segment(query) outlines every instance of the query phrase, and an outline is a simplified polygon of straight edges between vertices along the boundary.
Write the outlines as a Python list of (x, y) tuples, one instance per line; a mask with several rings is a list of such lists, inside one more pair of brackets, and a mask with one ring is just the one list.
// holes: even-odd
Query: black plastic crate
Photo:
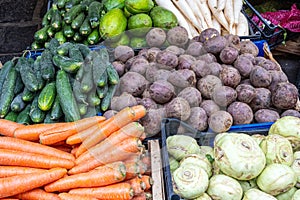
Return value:
[[(169, 156), (168, 154), (166, 140), (168, 136), (177, 135), (178, 133), (177, 131), (180, 125), (185, 129), (186, 134), (196, 139), (199, 145), (213, 146), (214, 138), (215, 140), (216, 133), (208, 131), (204, 132), (199, 131), (193, 128), (188, 124), (177, 119), (173, 118), (164, 118), (161, 123), (161, 143), (163, 167), (164, 177), (165, 190), (166, 200), (181, 200), (181, 197), (173, 191), (172, 178), (169, 162)], [(228, 132), (232, 132), (245, 133), (251, 135), (255, 134), (259, 134), (266, 135), (270, 127), (274, 123), (269, 122), (267, 123), (260, 123), (254, 124), (238, 125), (232, 126)]]

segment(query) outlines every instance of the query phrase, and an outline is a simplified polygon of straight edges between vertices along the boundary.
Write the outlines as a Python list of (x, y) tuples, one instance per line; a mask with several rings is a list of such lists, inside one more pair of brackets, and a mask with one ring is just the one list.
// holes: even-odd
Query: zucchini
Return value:
[(86, 17), (83, 22), (79, 29), (79, 33), (84, 36), (88, 36), (92, 31), (92, 29), (90, 25), (89, 19), (90, 18)]
[(108, 78), (108, 82), (113, 85), (115, 85), (119, 83), (119, 76), (117, 72), (111, 63), (110, 62), (107, 66), (106, 70), (107, 72)]
[(91, 54), (93, 59), (93, 80), (95, 85), (98, 86), (103, 87), (107, 82), (106, 66), (108, 65), (109, 61), (109, 56), (107, 51), (106, 48), (102, 48), (98, 51), (100, 52), (93, 51)]
[(51, 26), (50, 25), (46, 32), (49, 38), (50, 38), (54, 37), (56, 32), (54, 28)]
[(24, 61), (24, 62), (20, 67), (20, 72), (21, 78), (26, 88), (33, 92), (37, 91), (39, 88), (39, 84), (34, 71), (29, 60), (28, 59)]
[(22, 124), (28, 125), (32, 123), (31, 119), (29, 115), (31, 107), (31, 104), (27, 104), (25, 108), (19, 113), (16, 119), (16, 122)]
[(96, 91), (98, 96), (100, 99), (104, 98), (108, 90), (108, 85), (106, 84), (105, 86), (101, 87), (96, 87)]
[(24, 88), (24, 85), (19, 72), (17, 72), (16, 83), (15, 82), (14, 94), (16, 95), (22, 92)]
[(96, 91), (92, 90), (94, 91), (91, 91), (88, 95), (87, 99), (89, 106), (96, 106), (100, 105), (101, 101), (101, 99), (97, 96)]
[(23, 101), (28, 102), (32, 101), (35, 96), (35, 93), (32, 92), (25, 87), (24, 88), (24, 89), (22, 93), (22, 97)]
[(25, 108), (26, 104), (23, 100), (22, 97), (22, 93), (20, 93), (16, 95), (12, 101), (10, 105), (10, 109), (15, 112), (19, 112)]
[(56, 94), (56, 89), (55, 82), (50, 82), (43, 88), (39, 95), (38, 100), (38, 106), (42, 111), (46, 111), (50, 110), (54, 102)]
[(35, 123), (39, 123), (43, 122), (46, 116), (46, 112), (43, 111), (39, 108), (38, 103), (39, 95), (36, 95), (31, 104), (31, 106), (29, 114), (31, 121)]
[(78, 46), (75, 44), (69, 51), (69, 56), (70, 58), (80, 62), (83, 62), (84, 60), (83, 56)]
[(78, 106), (80, 115), (85, 115), (87, 112), (88, 105), (83, 103), (79, 103)]
[(54, 36), (54, 38), (56, 38), (58, 40), (59, 44), (62, 44), (66, 42), (67, 40), (63, 33), (63, 31), (58, 31), (60, 32), (56, 32)]
[(55, 69), (54, 65), (52, 61), (52, 54), (50, 50), (49, 49), (45, 49), (41, 55), (40, 66), (41, 75), (43, 79), (48, 81), (54, 79), (55, 75)]
[(86, 94), (82, 92), (80, 87), (81, 85), (79, 81), (75, 80), (74, 81), (72, 85), (72, 88), (74, 96), (77, 102), (82, 103), (88, 105), (87, 100), (87, 94)]
[(52, 8), (50, 8), (45, 14), (42, 19), (42, 25), (43, 27), (50, 24), (50, 21), (52, 17), (51, 18), (52, 14)]
[(57, 7), (58, 6), (53, 6), (53, 10), (51, 22), (51, 27), (56, 31), (57, 31), (61, 30), (62, 26), (62, 18), (60, 12)]
[(72, 20), (71, 27), (74, 29), (79, 29), (83, 22), (85, 18), (85, 14), (86, 13), (82, 12), (78, 14), (73, 21)]
[(82, 41), (84, 37), (78, 32), (75, 32), (74, 36), (73, 37), (73, 41), (77, 43), (78, 43)]
[(79, 49), (84, 58), (86, 58), (91, 51), (91, 50), (87, 45), (81, 44), (80, 43), (75, 45), (78, 46)]
[(47, 41), (48, 37), (47, 31), (50, 27), (50, 25), (47, 25), (45, 26), (39, 30), (34, 33), (34, 40), (40, 43), (43, 43)]
[(64, 20), (67, 24), (71, 24), (74, 19), (75, 19), (77, 15), (81, 13), (84, 9), (84, 7), (80, 4), (78, 4), (72, 7), (66, 12), (64, 16)]
[(101, 104), (101, 109), (104, 113), (110, 106), (110, 104), (114, 94), (118, 86), (119, 85), (109, 85), (108, 88), (108, 90), (104, 98), (102, 99)]
[(76, 73), (81, 66), (83, 62), (77, 61), (71, 58), (65, 56), (59, 55), (54, 55), (53, 57), (53, 61), (54, 65), (55, 65), (60, 68), (67, 72), (72, 73)]
[(101, 15), (101, 13), (103, 9), (103, 3), (97, 1), (93, 1), (88, 8), (88, 16), (90, 23), (92, 29), (93, 27), (93, 29), (99, 26)]
[(64, 36), (68, 38), (72, 38), (74, 36), (75, 32), (72, 28), (70, 24), (65, 24), (63, 27), (63, 32)]
[(57, 49), (58, 50), (56, 50), (59, 55), (63, 55), (64, 56), (68, 55), (69, 51), (70, 48), (74, 46), (73, 45), (71, 42), (67, 42), (65, 43), (60, 45)]
[(93, 45), (99, 42), (100, 40), (100, 35), (98, 29), (95, 28), (92, 32), (88, 35), (87, 40), (90, 45)]
[(16, 122), (16, 121), (18, 114), (18, 113), (11, 111), (5, 116), (5, 118), (4, 119)]
[(57, 95), (56, 96), (56, 97), (54, 101), (53, 105), (50, 112), (50, 118), (54, 120), (57, 120), (63, 116), (63, 112), (59, 102), (59, 99)]
[(81, 84), (80, 88), (83, 93), (87, 93), (91, 91), (92, 90), (94, 86), (93, 77), (93, 73), (92, 62), (88, 61), (88, 59), (86, 59), (83, 65), (84, 71), (84, 76), (82, 77)]
[(11, 103), (14, 97), (14, 91), (17, 74), (17, 72), (15, 68), (13, 66), (9, 71), (3, 84), (1, 92), (0, 101), (0, 118), (2, 118), (9, 112), (10, 106)]
[(63, 70), (59, 70), (57, 73), (56, 78), (56, 83), (57, 93), (61, 107), (65, 116), (65, 119), (67, 122), (72, 121), (76, 121), (80, 119), (80, 115), (78, 107), (75, 98), (73, 94), (72, 87), (71, 87), (67, 73)]
[(3, 83), (5, 82), (8, 72), (9, 74), (10, 69), (14, 67), (14, 64), (12, 60), (10, 60), (6, 62), (5, 63), (2, 67), (0, 71), (0, 92), (2, 91)]
[(69, 0), (69, 1), (65, 3), (65, 9), (68, 10), (69, 10), (80, 3), (82, 1), (80, 0)]
[[(40, 90), (44, 87), (45, 83), (45, 81), (42, 76), (41, 67), (41, 57), (43, 56), (38, 56), (35, 61), (33, 65), (33, 69), (36, 76), (36, 78), (38, 82), (38, 90)], [(17, 88), (17, 85), (16, 86)]]

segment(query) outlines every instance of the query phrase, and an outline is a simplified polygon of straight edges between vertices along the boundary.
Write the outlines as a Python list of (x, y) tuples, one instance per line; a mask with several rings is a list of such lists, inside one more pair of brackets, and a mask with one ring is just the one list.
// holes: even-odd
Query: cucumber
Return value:
[(57, 46), (57, 50), (56, 50), (59, 55), (63, 55), (64, 56), (68, 55), (69, 51), (70, 48), (74, 46), (73, 45), (71, 42), (67, 42), (63, 44), (61, 44), (58, 48)]
[(57, 73), (56, 78), (56, 83), (57, 93), (61, 107), (65, 116), (65, 119), (67, 122), (72, 121), (76, 121), (80, 119), (80, 115), (78, 107), (75, 98), (73, 94), (72, 87), (71, 87), (67, 73), (63, 70), (59, 70)]
[(54, 28), (51, 26), (50, 25), (46, 32), (49, 38), (50, 38), (54, 37), (56, 32)]
[(85, 9), (85, 11), (88, 11), (88, 9), (91, 3), (95, 1), (96, 0), (82, 0), (81, 3), (82, 7), (83, 5)]
[(87, 99), (89, 106), (96, 106), (100, 105), (101, 101), (101, 99), (97, 96), (96, 91), (91, 91), (88, 95)]
[(53, 61), (54, 65), (55, 65), (60, 68), (67, 72), (72, 73), (76, 73), (81, 66), (83, 62), (77, 61), (71, 58), (65, 56), (59, 55), (54, 55), (53, 57)]
[(24, 89), (22, 93), (22, 97), (23, 101), (28, 102), (32, 101), (35, 96), (35, 93), (32, 92), (25, 87), (24, 88)]
[(56, 38), (52, 38), (49, 42), (48, 45), (45, 45), (45, 49), (46, 48), (50, 50), (52, 55), (58, 54), (57, 53), (57, 51), (56, 51), (59, 46), (60, 46), (59, 42)]
[(55, 69), (54, 65), (52, 61), (52, 54), (50, 50), (49, 49), (45, 49), (41, 55), (40, 66), (40, 70), (42, 78), (47, 81), (54, 79), (55, 75)]
[(31, 45), (31, 49), (33, 50), (37, 50), (38, 49), (43, 48), (43, 44), (36, 41), (33, 41)]
[[(38, 56), (35, 61), (33, 65), (33, 69), (36, 76), (36, 78), (38, 82), (38, 90), (40, 90), (44, 87), (45, 83), (45, 81), (42, 76), (41, 67), (41, 56)], [(17, 88), (17, 85), (16, 86)]]
[(73, 37), (73, 41), (77, 43), (78, 43), (82, 41), (84, 37), (78, 32), (75, 32), (74, 36)]
[(31, 104), (30, 113), (29, 111), (29, 116), (32, 122), (36, 123), (40, 123), (43, 122), (46, 116), (46, 112), (42, 111), (39, 107), (38, 105), (38, 101), (39, 95), (36, 95), (33, 100)]
[(5, 118), (4, 119), (16, 122), (16, 121), (18, 114), (18, 113), (11, 111), (5, 116)]
[(27, 104), (25, 108), (19, 113), (16, 119), (16, 122), (21, 124), (28, 125), (32, 123), (31, 119), (29, 115), (31, 107), (31, 104)]
[(23, 82), (21, 78), (21, 76), (19, 72), (17, 72), (17, 74), (15, 86), (14, 91), (14, 95), (16, 95), (22, 92), (24, 88), (24, 86)]
[(99, 26), (101, 15), (101, 13), (103, 9), (103, 3), (97, 1), (93, 1), (95, 2), (92, 2), (88, 8), (88, 16), (90, 23), (90, 24), (93, 29)]
[(50, 112), (50, 118), (54, 120), (57, 120), (63, 116), (63, 112), (60, 105), (58, 96), (56, 94), (56, 97)]
[(73, 21), (72, 20), (71, 27), (74, 29), (79, 29), (83, 22), (85, 18), (85, 14), (86, 13), (82, 12), (78, 14)]
[(103, 76), (100, 76), (97, 83), (99, 84), (96, 86), (101, 87), (103, 87), (108, 84), (108, 76), (106, 70), (105, 71), (102, 75)]
[(74, 36), (75, 32), (72, 28), (70, 24), (65, 24), (63, 27), (63, 32), (64, 36), (68, 38), (72, 38)]
[(92, 90), (94, 86), (93, 77), (93, 73), (92, 62), (91, 62), (86, 59), (82, 67), (84, 68), (84, 76), (82, 77), (81, 84), (80, 88), (83, 93), (87, 93), (91, 91)]
[(88, 36), (92, 31), (92, 30), (89, 19), (90, 18), (86, 17), (83, 22), (79, 29), (79, 33), (84, 36)]
[(82, 118), (86, 118), (95, 116), (97, 114), (96, 110), (94, 106), (88, 106), (87, 109), (86, 113), (83, 115), (82, 114)]
[(48, 124), (55, 123), (59, 122), (59, 120), (55, 120), (51, 119), (51, 116), (50, 112), (47, 112), (47, 113), (43, 122), (43, 123)]
[(10, 61), (5, 62), (0, 71), (0, 93), (2, 90), (3, 84), (6, 78), (8, 73), (10, 70), (10, 69), (14, 67), (14, 64), (12, 60), (8, 60)]
[(104, 113), (110, 106), (110, 104), (113, 96), (116, 90), (118, 85), (109, 85), (108, 88), (108, 90), (104, 98), (102, 99), (101, 104), (101, 109)]
[(91, 51), (91, 50), (87, 45), (81, 44), (80, 43), (75, 45), (78, 46), (79, 49), (84, 58), (86, 58)]
[(78, 106), (80, 115), (85, 115), (87, 112), (88, 105), (83, 103), (79, 103)]
[(56, 38), (58, 40), (59, 44), (62, 44), (66, 42), (67, 40), (63, 33), (63, 31), (58, 31), (60, 32), (56, 32), (54, 36), (54, 38)]
[(84, 60), (83, 56), (80, 50), (78, 45), (76, 44), (75, 43), (74, 47), (69, 50), (69, 56), (70, 58), (80, 62), (83, 62)]
[(98, 29), (95, 28), (92, 32), (88, 35), (87, 40), (90, 45), (93, 45), (99, 42), (100, 40), (100, 35)]
[(24, 57), (19, 57), (17, 62), (15, 66), (15, 69), (19, 72), (20, 72), (21, 66), (24, 65), (27, 61), (28, 60)]
[(93, 59), (93, 80), (95, 85), (98, 86), (102, 87), (105, 85), (106, 85), (107, 80), (106, 67), (108, 65), (109, 61), (109, 56), (107, 51), (106, 48), (102, 48), (98, 51), (100, 52), (93, 51), (91, 54)]
[(106, 70), (107, 72), (108, 78), (108, 82), (113, 85), (115, 85), (119, 83), (119, 76), (117, 72), (111, 63), (110, 62), (107, 66)]
[(20, 93), (16, 95), (12, 101), (10, 105), (10, 109), (15, 112), (19, 112), (25, 108), (26, 104), (23, 100), (22, 97), (22, 93)]
[(106, 84), (105, 86), (101, 87), (96, 87), (96, 91), (98, 96), (100, 99), (104, 98), (108, 90), (108, 85)]
[(43, 43), (47, 41), (48, 37), (47, 31), (50, 27), (50, 25), (47, 25), (45, 26), (39, 30), (34, 33), (34, 40), (40, 43)]
[(82, 67), (84, 66), (80, 67), (76, 74), (75, 78), (77, 81), (81, 81), (83, 76), (84, 76), (84, 67)]
[(3, 84), (0, 97), (0, 118), (3, 118), (9, 112), (10, 106), (11, 103), (14, 97), (14, 92), (15, 84), (17, 76), (17, 72), (15, 68), (13, 66), (9, 71)]
[(57, 7), (58, 6), (53, 6), (53, 10), (51, 22), (51, 26), (55, 31), (59, 31), (62, 27), (62, 18), (60, 12)]
[(42, 111), (46, 111), (50, 110), (54, 102), (56, 95), (56, 89), (55, 82), (51, 82), (47, 84), (46, 85), (42, 90), (39, 95), (38, 100), (38, 106)]
[(80, 87), (81, 85), (79, 81), (75, 80), (74, 81), (72, 85), (72, 88), (74, 96), (77, 102), (82, 103), (88, 105), (87, 100), (87, 94), (86, 94), (82, 92)]
[(24, 84), (27, 89), (33, 92), (37, 91), (39, 88), (39, 84), (34, 71), (29, 60), (27, 58), (20, 67), (20, 72), (21, 78)]
[(43, 27), (50, 24), (50, 21), (52, 17), (51, 18), (52, 14), (52, 8), (50, 8), (45, 14), (42, 19), (42, 25)]
[(68, 0), (57, 0), (57, 6), (58, 8), (63, 9), (64, 8), (66, 3), (67, 3)]
[[(67, 24), (71, 24), (74, 19), (75, 19), (77, 15), (81, 13), (84, 9), (84, 7), (80, 4), (78, 4), (72, 7), (66, 12), (64, 16), (64, 20)], [(73, 0), (69, 1), (71, 2)]]
[(82, 1), (80, 0), (69, 0), (69, 1), (65, 3), (65, 9), (68, 10), (69, 10), (80, 3)]

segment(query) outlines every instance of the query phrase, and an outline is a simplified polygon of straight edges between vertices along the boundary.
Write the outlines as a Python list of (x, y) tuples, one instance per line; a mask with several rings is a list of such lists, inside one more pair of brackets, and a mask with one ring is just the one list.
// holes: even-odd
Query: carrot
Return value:
[(59, 150), (55, 148), (36, 143), (29, 141), (24, 140), (16, 138), (6, 137), (0, 137), (0, 149), (5, 149), (16, 150), (25, 152), (30, 153), (34, 153), (51, 156), (72, 160), (73, 160), (74, 162), (75, 158), (72, 154)]
[(86, 195), (72, 194), (64, 192), (65, 193), (59, 193), (58, 196), (59, 196), (61, 200), (97, 200), (99, 199), (89, 195)]
[(100, 200), (117, 200), (115, 199), (122, 200), (131, 200), (134, 194), (130, 184), (122, 182), (123, 183), (119, 183), (107, 186), (102, 187), (86, 188), (81, 188), (73, 189), (68, 192), (71, 194), (90, 195), (91, 195), (99, 199)]
[(33, 168), (28, 167), (12, 166), (0, 166), (0, 178), (8, 177), (22, 174), (26, 174), (30, 173), (41, 172), (45, 171), (45, 169)]
[(99, 124), (100, 131), (97, 132), (84, 140), (80, 146), (76, 153), (76, 157), (80, 156), (83, 153), (88, 149), (94, 146), (98, 143), (102, 141), (109, 136), (109, 135), (118, 130), (124, 126), (130, 123), (138, 120), (146, 115), (146, 111), (145, 107), (141, 105), (131, 107), (127, 107), (118, 112), (117, 114), (110, 118), (106, 120), (106, 122), (100, 125)]
[(0, 198), (7, 197), (15, 195), (32, 190), (33, 189), (37, 188), (49, 183), (57, 180), (64, 176), (67, 172), (67, 170), (63, 168), (54, 168), (44, 172), (40, 172), (27, 174), (18, 175), (10, 177), (2, 178), (0, 178)]
[(60, 158), (52, 156), (47, 155), (43, 155), (35, 153), (31, 153), (27, 152), (14, 150), (4, 149), (0, 149), (0, 165), (6, 165), (19, 166), (28, 167), (43, 168), (48, 169), (56, 167), (60, 167), (68, 169), (72, 168), (74, 166), (74, 162), (72, 160)]
[(142, 175), (141, 179), (145, 184), (146, 185), (145, 190), (149, 190), (152, 186), (153, 185), (153, 181), (152, 177), (151, 177), (147, 175)]
[(113, 146), (116, 146), (121, 142), (131, 137), (140, 137), (144, 132), (144, 127), (140, 124), (137, 122), (133, 122), (126, 125), (117, 131), (116, 131), (109, 136), (109, 137), (105, 139), (101, 142), (82, 154), (77, 158), (76, 159), (75, 163), (78, 164), (87, 160), (91, 158), (96, 157), (102, 156), (103, 153), (108, 149)]
[(72, 154), (75, 158), (74, 154), (71, 153), (73, 152), (71, 152), (73, 149), (71, 146), (63, 145), (59, 146), (50, 146), (58, 150)]
[(124, 161), (125, 165), (127, 163), (133, 162), (137, 162), (141, 160), (143, 156), (143, 153), (142, 152), (138, 152), (138, 153), (132, 155), (125, 159)]
[[(78, 151), (79, 146), (74, 146), (71, 151), (71, 154), (75, 156), (77, 149)], [(75, 159), (75, 161), (76, 161), (76, 160)]]
[(25, 125), (21, 124), (8, 120), (4, 119), (0, 119), (0, 134), (3, 135), (11, 137), (15, 136), (14, 135), (15, 130), (22, 127), (25, 127)]
[(141, 194), (144, 191), (146, 187), (146, 183), (143, 182), (141, 178), (137, 177), (133, 178), (129, 180), (125, 181), (130, 184), (134, 192), (134, 196), (135, 195)]
[(97, 131), (101, 130), (99, 129), (99, 125), (97, 124), (89, 128), (79, 132), (75, 134), (70, 136), (66, 139), (66, 143), (70, 145), (78, 144), (83, 142), (83, 140), (84, 140), (91, 135)]
[(60, 200), (60, 198), (57, 194), (51, 193), (49, 193), (39, 188), (37, 188), (23, 193), (21, 193), (15, 196), (16, 197), (23, 200)]
[(151, 200), (152, 198), (152, 194), (148, 192), (144, 192), (138, 195), (136, 195), (131, 199), (134, 200)]
[(107, 164), (113, 162), (120, 161), (125, 159), (134, 153), (140, 152), (143, 146), (138, 138), (130, 138), (125, 140), (118, 144), (118, 146), (113, 146), (111, 147), (104, 153), (99, 157), (93, 158), (74, 166), (73, 168), (69, 170), (68, 174), (75, 174), (80, 173), (87, 172), (99, 166)]
[(76, 175), (67, 176), (47, 185), (43, 188), (48, 192), (61, 191), (65, 191), (70, 189), (84, 187), (91, 187), (104, 186), (116, 183), (121, 181), (124, 180), (125, 176), (126, 170), (125, 166), (123, 162), (116, 162), (109, 164), (105, 165), (98, 168), (85, 173), (75, 174)]
[(140, 176), (145, 173), (146, 169), (145, 164), (140, 161), (130, 161), (132, 162), (127, 162), (125, 163), (126, 169), (126, 175), (125, 180), (129, 180), (138, 176)]

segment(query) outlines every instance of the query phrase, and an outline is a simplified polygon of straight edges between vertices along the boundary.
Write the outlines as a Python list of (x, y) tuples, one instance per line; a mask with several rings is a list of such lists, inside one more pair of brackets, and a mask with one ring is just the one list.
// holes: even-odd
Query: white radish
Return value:
[(202, 31), (208, 28), (208, 26), (204, 18), (204, 14), (202, 13), (195, 0), (187, 0), (187, 2), (189, 6), (193, 12), (195, 16), (199, 21), (199, 22), (202, 26), (203, 30), (200, 31)]
[(212, 27), (213, 26), (212, 21), (212, 15), (207, 3), (207, 0), (196, 0), (196, 3), (201, 11), (202, 14), (206, 22), (208, 27)]
[(217, 10), (220, 11), (224, 10), (225, 6), (227, 0), (218, 0), (217, 5)]
[(221, 35), (221, 26), (217, 19), (214, 17), (213, 16), (212, 21), (213, 26), (211, 27), (215, 28)]
[(188, 33), (189, 38), (192, 38), (192, 34), (189, 27), (189, 23), (182, 14), (175, 6), (172, 2), (171, 0), (156, 0), (157, 5), (161, 6), (162, 7), (171, 11), (176, 17), (178, 21), (178, 24), (186, 29)]
[(225, 29), (229, 32), (229, 25), (224, 15), (223, 11), (217, 11), (216, 5), (217, 7), (217, 1), (215, 0), (209, 0), (208, 3), (208, 5), (211, 11), (214, 16)]
[(233, 0), (227, 0), (225, 5), (224, 12), (225, 17), (227, 20), (229, 24), (229, 31), (232, 35), (233, 33), (232, 28), (233, 30), (234, 19), (233, 4)]
[(236, 35), (241, 36), (248, 36), (249, 34), (249, 30), (248, 21), (245, 15), (241, 12), (240, 11), (239, 18), (239, 22), (237, 26), (236, 27)]
[(189, 24), (189, 30), (190, 28), (192, 38), (198, 36), (199, 36), (200, 32), (198, 32), (196, 28), (190, 23)]
[(240, 13), (243, 6), (243, 0), (234, 0), (233, 2), (234, 18), (234, 24), (237, 25), (238, 25), (239, 21), (239, 13)]

